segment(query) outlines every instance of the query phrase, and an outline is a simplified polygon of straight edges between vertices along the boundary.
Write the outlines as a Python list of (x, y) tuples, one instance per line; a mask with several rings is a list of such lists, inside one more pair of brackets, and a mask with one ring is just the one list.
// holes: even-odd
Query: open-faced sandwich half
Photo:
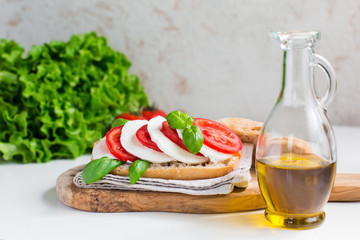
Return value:
[[(79, 175), (75, 184), (81, 187), (101, 187), (95, 183), (103, 183), (103, 187), (110, 182), (113, 178), (106, 180), (109, 175), (116, 176), (121, 183), (117, 189), (136, 190), (155, 190), (151, 187), (147, 189), (136, 185), (155, 185), (161, 183), (161, 191), (166, 191), (167, 184), (174, 187), (170, 192), (176, 192), (174, 189), (186, 186), (202, 188), (211, 186), (218, 187), (224, 182), (231, 185), (230, 190), (235, 186), (245, 187), (249, 177), (249, 169), (251, 165), (251, 156), (249, 163), (239, 164), (243, 145), (239, 136), (231, 130), (218, 122), (202, 118), (194, 118), (180, 111), (173, 111), (165, 117), (157, 116), (148, 120), (139, 119), (129, 121), (121, 118), (116, 120), (106, 136), (95, 143), (92, 153), (92, 161), (87, 164), (81, 174), (81, 180)], [(177, 192), (188, 193), (182, 190)]]

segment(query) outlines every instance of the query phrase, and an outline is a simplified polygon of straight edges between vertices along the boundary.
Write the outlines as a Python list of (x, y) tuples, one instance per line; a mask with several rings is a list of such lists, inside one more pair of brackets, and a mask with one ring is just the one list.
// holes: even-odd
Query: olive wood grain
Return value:
[[(190, 213), (224, 213), (245, 211), (265, 208), (265, 203), (261, 195), (258, 185), (255, 172), (252, 168), (252, 179), (246, 189), (236, 189), (231, 193), (226, 195), (196, 196), (177, 193), (142, 192), (98, 189), (84, 189), (76, 187), (73, 183), (73, 179), (76, 173), (82, 169), (84, 165), (67, 170), (57, 178), (56, 188), (57, 194), (60, 201), (69, 206), (80, 210), (96, 212), (122, 212), (145, 211), (177, 212)], [(334, 186), (329, 201), (360, 201), (360, 174), (337, 174)]]

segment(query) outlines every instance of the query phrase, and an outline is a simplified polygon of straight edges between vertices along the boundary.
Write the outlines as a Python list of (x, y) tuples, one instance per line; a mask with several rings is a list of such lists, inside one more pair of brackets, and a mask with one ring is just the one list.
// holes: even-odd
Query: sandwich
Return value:
[[(250, 176), (249, 170), (251, 165), (251, 160), (245, 164), (241, 162), (243, 144), (240, 137), (232, 130), (218, 122), (202, 118), (194, 118), (180, 111), (173, 111), (165, 117), (157, 116), (148, 120), (141, 119), (128, 121), (124, 119), (117, 119), (105, 137), (96, 142), (93, 148), (91, 160), (85, 167), (79, 180), (79, 173), (73, 183), (80, 187), (87, 187), (132, 190), (148, 190), (145, 186), (150, 185), (163, 186), (159, 188), (150, 187), (149, 189), (157, 189), (161, 191), (177, 192), (201, 194), (212, 194), (211, 188), (217, 189), (215, 194), (222, 194), (232, 190), (234, 186), (241, 187), (246, 187)], [(222, 192), (226, 184), (229, 189)], [(114, 186), (108, 186), (110, 181)], [(244, 120), (251, 124), (250, 120)]]
[(227, 174), (235, 169), (241, 156), (242, 143), (240, 138), (231, 130), (219, 123), (207, 119), (199, 118), (193, 118), (186, 114), (178, 111), (173, 111), (165, 117), (159, 116), (155, 117), (149, 120), (142, 120), (122, 121), (119, 125), (115, 125), (106, 135), (106, 136), (95, 143), (92, 152), (92, 160), (100, 159), (105, 157), (118, 160), (124, 163), (111, 170), (111, 174), (125, 176), (129, 176), (129, 170), (131, 165), (138, 160), (144, 161), (148, 162), (148, 166), (141, 176), (147, 178), (160, 178), (165, 179), (188, 180), (205, 179), (219, 177)]

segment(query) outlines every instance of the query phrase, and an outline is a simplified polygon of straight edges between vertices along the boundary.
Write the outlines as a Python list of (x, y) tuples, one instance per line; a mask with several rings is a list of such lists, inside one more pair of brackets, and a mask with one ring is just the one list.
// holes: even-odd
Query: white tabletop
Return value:
[[(348, 236), (359, 236), (359, 230), (360, 202), (336, 203), (328, 203), (325, 208), (326, 220), (320, 227), (314, 229), (294, 231), (275, 228), (267, 224), (263, 215), (263, 210), (228, 214), (188, 214), (153, 212), (117, 213), (96, 213), (80, 211), (69, 207), (61, 203), (57, 198), (55, 189), (56, 179), (60, 174), (68, 169), (88, 162), (90, 155), (85, 155), (75, 160), (55, 160), (45, 164), (22, 164), (6, 163), (0, 165), (0, 240), (23, 239), (76, 239), (118, 239), (127, 240), (144, 239), (148, 240), (155, 239), (187, 240), (192, 239), (326, 239), (339, 239)], [(360, 128), (348, 127), (335, 127), (338, 149), (338, 173), (360, 173), (360, 162), (357, 152), (360, 146)]]

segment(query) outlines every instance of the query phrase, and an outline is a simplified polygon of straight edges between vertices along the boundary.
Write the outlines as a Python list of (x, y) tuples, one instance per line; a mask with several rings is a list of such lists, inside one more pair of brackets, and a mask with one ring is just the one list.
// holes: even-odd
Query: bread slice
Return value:
[(290, 139), (287, 137), (277, 137), (279, 138), (275, 138), (271, 139), (266, 149), (265, 148), (266, 155), (277, 155), (280, 153), (290, 153), (305, 154), (309, 154), (313, 153), (312, 148), (309, 143), (301, 139), (296, 138), (292, 138)]
[(254, 167), (255, 163), (255, 155), (257, 142), (263, 123), (261, 122), (251, 120), (243, 118), (223, 118), (216, 121), (220, 123), (227, 127), (238, 135), (243, 143), (249, 143), (254, 145), (254, 147), (252, 159), (252, 164)]
[[(254, 148), (252, 160), (252, 165), (255, 166), (255, 157), (258, 137), (259, 137), (262, 126), (262, 122), (253, 121), (248, 119), (240, 118), (224, 118), (216, 121), (224, 125), (236, 133), (241, 139), (243, 143), (250, 143), (254, 144)], [(297, 138), (290, 138), (286, 137), (272, 138), (265, 150), (266, 155), (278, 155), (282, 153), (290, 153), (307, 154), (311, 154), (313, 151), (309, 143), (301, 139)]]
[[(177, 161), (166, 163), (150, 163), (148, 168), (142, 176), (142, 177), (147, 178), (160, 178), (165, 179), (188, 180), (193, 180), (214, 178), (223, 176), (233, 171), (237, 166), (238, 162), (240, 158), (240, 153), (230, 158), (218, 163), (208, 162), (198, 165), (192, 165), (181, 163)], [(128, 171), (130, 164), (126, 163), (114, 169), (111, 173), (114, 174), (124, 176), (128, 176)]]
[(220, 123), (227, 127), (233, 131), (239, 136), (243, 143), (251, 143), (255, 145), (256, 148), (256, 146), (258, 137), (259, 137), (261, 129), (263, 124), (262, 122), (254, 121), (248, 119), (240, 118), (223, 118), (216, 121)]
[[(147, 178), (160, 178), (164, 179), (187, 180), (193, 180), (214, 178), (223, 176), (231, 172), (236, 168), (241, 156), (240, 152), (230, 158), (220, 162), (214, 163), (209, 161), (205, 163), (194, 165), (183, 163), (176, 161), (171, 162), (167, 163), (150, 163), (148, 168), (142, 176), (142, 177)], [(109, 173), (122, 176), (128, 176), (129, 167), (130, 165), (129, 163), (125, 163), (116, 168)], [(95, 146), (99, 141), (98, 141), (93, 145)], [(93, 160), (93, 157), (90, 158)]]

